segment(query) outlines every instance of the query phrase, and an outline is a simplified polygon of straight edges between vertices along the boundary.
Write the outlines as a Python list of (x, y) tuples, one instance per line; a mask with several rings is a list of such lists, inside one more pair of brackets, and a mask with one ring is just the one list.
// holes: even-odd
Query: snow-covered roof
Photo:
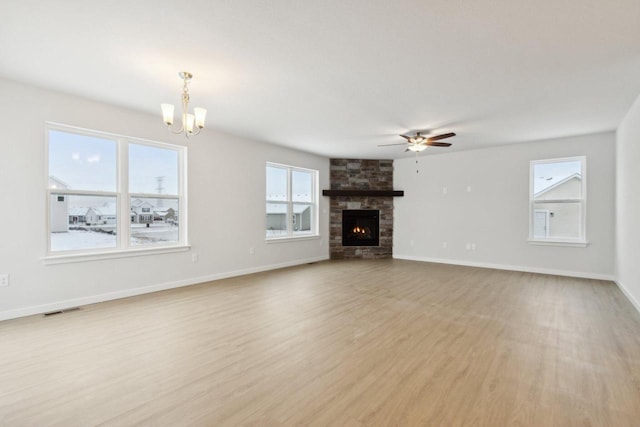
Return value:
[(581, 180), (581, 174), (577, 173), (574, 173), (570, 175), (565, 177), (554, 177), (554, 176), (546, 178), (542, 184), (542, 189), (540, 184), (537, 185), (538, 191), (534, 193), (534, 197), (538, 197), (543, 194), (564, 184), (574, 179)]
[(172, 208), (169, 208), (165, 209), (155, 209), (154, 212), (159, 215), (166, 215), (171, 212), (171, 213), (175, 213), (175, 210)]
[(97, 207), (93, 207), (94, 212), (98, 215), (103, 216), (116, 216), (117, 214), (117, 207), (115, 203), (110, 203)]
[[(287, 211), (287, 204), (267, 204), (267, 214), (285, 214)], [(293, 209), (295, 214), (299, 214), (310, 208), (310, 206), (306, 205), (298, 205), (294, 204)]]
[(49, 179), (49, 187), (53, 189), (69, 189), (70, 187), (69, 185), (60, 179), (50, 174)]
[(68, 209), (68, 215), (73, 216), (84, 216), (86, 215), (89, 208), (85, 207), (73, 207)]
[(145, 200), (138, 199), (134, 199), (133, 201), (132, 199), (130, 206), (133, 208), (135, 208), (143, 206), (153, 207), (153, 205), (149, 202)]

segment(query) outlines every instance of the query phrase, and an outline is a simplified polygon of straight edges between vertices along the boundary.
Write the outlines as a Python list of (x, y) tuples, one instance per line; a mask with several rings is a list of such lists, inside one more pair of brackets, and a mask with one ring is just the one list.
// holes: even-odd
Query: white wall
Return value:
[[(269, 161), (320, 170), (320, 189), (329, 187), (329, 162), (326, 158), (244, 139), (206, 129), (198, 136), (187, 141), (181, 136), (169, 135), (158, 115), (149, 115), (0, 79), (0, 115), (4, 124), (0, 147), (0, 164), (1, 200), (0, 273), (10, 273), (10, 287), (0, 287), (0, 319), (4, 319), (234, 275), (328, 258), (328, 199), (320, 197), (320, 239), (272, 244), (265, 244), (265, 162)], [(46, 249), (45, 120), (91, 129), (165, 142), (188, 145), (189, 217), (189, 232), (191, 251), (177, 253), (44, 266), (42, 259)], [(200, 256), (199, 263), (191, 262), (194, 252)], [(249, 247), (255, 248), (255, 255), (249, 255)]]
[[(615, 134), (606, 133), (511, 145), (461, 152), (419, 156), (418, 174), (414, 157), (398, 160), (394, 164), (394, 188), (405, 191), (405, 197), (394, 199), (394, 257), (399, 258), (433, 261), (598, 278), (612, 279), (614, 270)], [(529, 231), (529, 161), (574, 156), (587, 155), (587, 240), (591, 243), (585, 248), (532, 245), (527, 242)], [(476, 250), (466, 250), (466, 243), (475, 244)], [(447, 194), (443, 194), (443, 187), (447, 187)]]
[(640, 311), (640, 96), (621, 123), (617, 131), (616, 156), (617, 175), (616, 210), (616, 275), (618, 283), (635, 305)]

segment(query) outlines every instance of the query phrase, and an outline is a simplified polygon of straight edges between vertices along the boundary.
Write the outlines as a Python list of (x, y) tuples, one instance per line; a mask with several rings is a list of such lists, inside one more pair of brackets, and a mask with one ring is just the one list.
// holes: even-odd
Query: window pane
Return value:
[(286, 203), (266, 203), (266, 237), (283, 237), (288, 235), (288, 223), (289, 223), (287, 214), (288, 206)]
[(49, 188), (56, 189), (66, 189), (116, 192), (116, 167), (117, 145), (115, 141), (96, 137), (70, 133), (54, 130), (49, 130)]
[(534, 237), (539, 238), (565, 238), (578, 239), (581, 235), (582, 202), (575, 202), (573, 203), (535, 203), (533, 220), (534, 222)]
[(292, 173), (292, 201), (297, 202), (312, 202), (313, 193), (312, 178), (312, 174), (309, 172), (305, 172), (293, 170)]
[(117, 207), (116, 197), (85, 196), (58, 194), (51, 194), (50, 199), (50, 239), (52, 252), (87, 249), (108, 248), (115, 248), (117, 243), (116, 237)]
[(173, 242), (179, 242), (179, 199), (132, 198), (130, 202), (131, 240), (131, 245), (143, 245)]
[(173, 150), (132, 143), (129, 146), (129, 193), (161, 194), (178, 195), (178, 152)]
[(267, 200), (278, 201), (286, 201), (288, 197), (287, 184), (287, 169), (280, 168), (271, 166), (267, 166), (266, 171), (266, 192)]
[(312, 206), (308, 204), (293, 204), (293, 230), (294, 234), (307, 234), (311, 232)]
[(582, 197), (582, 165), (581, 161), (574, 160), (574, 161), (543, 163), (534, 164), (534, 200), (578, 199)]

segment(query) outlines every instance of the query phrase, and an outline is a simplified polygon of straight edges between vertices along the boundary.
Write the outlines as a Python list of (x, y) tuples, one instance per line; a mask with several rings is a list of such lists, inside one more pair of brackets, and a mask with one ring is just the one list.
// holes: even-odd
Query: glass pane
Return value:
[(173, 150), (137, 144), (129, 144), (129, 193), (161, 194), (178, 195), (178, 163), (179, 153)]
[(143, 245), (173, 242), (179, 242), (179, 199), (132, 198), (130, 202), (131, 245)]
[(115, 197), (83, 196), (60, 194), (51, 194), (50, 199), (50, 239), (52, 252), (87, 249), (110, 248), (116, 247), (117, 202)]
[(305, 172), (293, 170), (292, 173), (292, 201), (297, 202), (312, 202), (313, 193), (312, 176), (311, 172)]
[(282, 237), (288, 235), (288, 219), (287, 215), (288, 205), (281, 203), (266, 203), (266, 237)]
[(288, 196), (287, 185), (287, 169), (280, 168), (271, 166), (267, 166), (266, 171), (266, 196), (267, 200), (278, 201), (287, 201)]
[(534, 164), (534, 200), (549, 200), (572, 199), (578, 199), (582, 197), (582, 161), (574, 160), (576, 161), (566, 161), (547, 163)]
[(116, 141), (89, 136), (53, 130), (49, 130), (49, 188), (56, 189), (69, 189), (95, 191), (116, 191), (116, 160), (117, 146)]
[(292, 220), (293, 224), (293, 234), (308, 234), (311, 232), (312, 224), (312, 206), (308, 204), (293, 204), (293, 216)]
[(534, 214), (533, 218), (534, 224), (534, 237), (539, 238), (566, 238), (577, 239), (581, 237), (581, 233), (582, 203), (576, 202), (574, 203), (536, 203), (534, 207)]

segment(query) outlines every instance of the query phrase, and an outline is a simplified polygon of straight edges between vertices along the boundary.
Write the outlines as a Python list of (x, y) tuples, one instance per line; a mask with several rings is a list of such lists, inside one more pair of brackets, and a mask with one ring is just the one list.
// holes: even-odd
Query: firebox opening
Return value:
[(342, 210), (342, 242), (343, 246), (379, 246), (379, 210)]

